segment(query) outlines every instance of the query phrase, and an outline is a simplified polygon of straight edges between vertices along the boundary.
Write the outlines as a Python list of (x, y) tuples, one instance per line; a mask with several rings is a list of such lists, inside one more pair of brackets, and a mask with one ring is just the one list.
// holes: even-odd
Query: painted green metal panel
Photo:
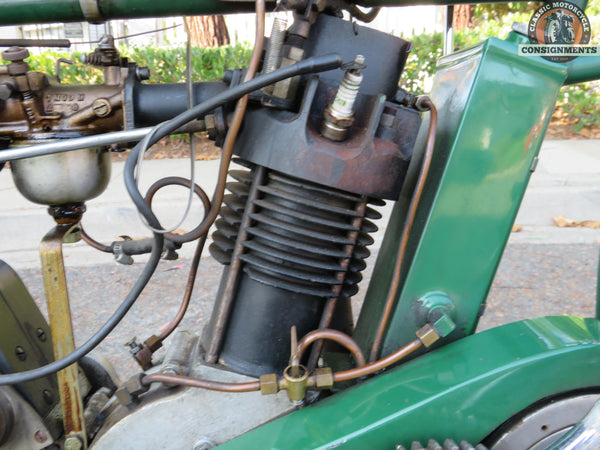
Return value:
[(328, 448), (363, 449), (367, 448), (394, 449), (397, 443), (409, 448), (412, 440), (419, 440), (423, 443), (432, 438), (442, 441), (449, 437), (458, 442), (463, 439), (478, 443), (502, 423), (531, 404), (559, 393), (588, 388), (597, 390), (600, 385), (600, 323), (594, 319), (561, 316), (527, 320), (506, 325), (465, 338), (422, 356), (360, 385), (265, 425), (218, 448), (227, 449), (323, 449)]
[[(438, 108), (438, 131), (432, 165), (414, 225), (405, 262), (404, 284), (390, 321), (382, 352), (387, 355), (413, 339), (415, 331), (424, 324), (417, 310), (416, 301), (434, 290), (444, 293), (454, 302), (456, 312), (453, 318), (458, 328), (449, 335), (451, 341), (473, 332), (529, 180), (532, 163), (538, 152), (560, 87), (566, 75), (566, 67), (537, 58), (518, 57), (515, 44), (492, 38), (479, 45), (440, 61), (430, 97)], [(370, 348), (373, 332), (379, 319), (390, 281), (407, 201), (401, 198), (394, 209), (354, 335), (365, 350)]]
[(598, 268), (597, 285), (597, 290), (596, 309), (596, 318), (600, 318), (600, 257), (599, 257), (597, 270)]

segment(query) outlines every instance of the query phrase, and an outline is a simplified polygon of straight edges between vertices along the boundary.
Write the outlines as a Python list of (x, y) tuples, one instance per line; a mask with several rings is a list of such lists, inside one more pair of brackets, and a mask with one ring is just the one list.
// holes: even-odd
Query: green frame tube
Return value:
[[(97, 0), (98, 7), (102, 20), (133, 18), (162, 17), (182, 15), (192, 15), (217, 14), (253, 11), (253, 2), (242, 1), (227, 2), (216, 0), (171, 0), (165, 1), (157, 0), (153, 1), (141, 0)], [(74, 22), (86, 20), (79, 0), (2, 0), (0, 7), (0, 25), (13, 25), (35, 23)], [(87, 0), (92, 3), (96, 0)]]

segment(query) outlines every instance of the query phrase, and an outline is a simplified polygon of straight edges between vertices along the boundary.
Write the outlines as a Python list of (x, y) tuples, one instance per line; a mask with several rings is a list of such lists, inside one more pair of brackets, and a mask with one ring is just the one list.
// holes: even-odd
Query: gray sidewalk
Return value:
[[(600, 141), (591, 140), (587, 141), (547, 141), (543, 145), (538, 166), (532, 178), (516, 222), (524, 227), (522, 232), (511, 234), (511, 243), (573, 244), (578, 243), (592, 244), (600, 242), (600, 229), (568, 228), (559, 228), (553, 225), (552, 217), (562, 215), (574, 220), (600, 220)], [(43, 235), (54, 225), (44, 206), (33, 204), (25, 199), (16, 191), (8, 169), (0, 172), (0, 196), (2, 200), (0, 214), (0, 257), (16, 268), (39, 267), (38, 245)], [(141, 222), (125, 190), (123, 180), (123, 163), (114, 163), (110, 186), (100, 197), (88, 202), (83, 224), (89, 234), (101, 242), (110, 243), (121, 235), (141, 237), (149, 234)], [(154, 207), (165, 226), (174, 225), (185, 209), (188, 192), (183, 188), (169, 188), (158, 194), (154, 202)], [(154, 181), (168, 175), (189, 176), (189, 160), (152, 160), (144, 163), (141, 185), (143, 191)], [(71, 246), (64, 252), (67, 266), (82, 266), (112, 262), (112, 256), (92, 249), (81, 242)], [(196, 179), (211, 198), (216, 180), (218, 161), (196, 161)], [(196, 199), (189, 218), (182, 228), (188, 229), (200, 220), (203, 210)], [(181, 257), (190, 257), (193, 252), (193, 246), (187, 245), (180, 252)], [(383, 224), (392, 205), (387, 205), (384, 212), (384, 219), (378, 223)], [(375, 237), (375, 248), (381, 240), (382, 233), (381, 229)], [(142, 261), (144, 257), (138, 257), (135, 261)]]

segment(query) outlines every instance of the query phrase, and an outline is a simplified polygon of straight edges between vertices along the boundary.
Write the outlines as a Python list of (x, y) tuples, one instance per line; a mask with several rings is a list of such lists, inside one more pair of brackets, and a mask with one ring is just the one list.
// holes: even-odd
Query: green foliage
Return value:
[(567, 86), (562, 88), (559, 97), (554, 115), (558, 119), (570, 124), (573, 131), (579, 133), (585, 128), (600, 125), (600, 87), (597, 82), (592, 82), (573, 86)]
[(74, 63), (69, 65), (63, 63), (60, 68), (61, 80), (64, 84), (94, 84), (103, 82), (103, 76), (102, 71), (79, 62), (83, 53), (75, 52), (71, 54), (52, 51), (48, 51), (38, 55), (31, 55), (27, 60), (32, 71), (37, 71), (45, 73), (51, 76), (56, 76), (56, 61), (60, 58), (64, 58)]
[[(513, 22), (527, 22), (539, 3), (480, 4), (474, 8), (475, 27), (455, 33), (455, 51), (475, 44), (483, 39), (492, 36), (503, 38), (507, 35)], [(442, 33), (416, 35), (408, 38), (413, 44), (413, 49), (407, 61), (401, 83), (408, 91), (416, 93), (426, 92), (435, 73), (436, 62), (442, 55), (443, 37)], [(572, 124), (574, 131), (578, 132), (589, 126), (600, 125), (599, 100), (599, 83), (586, 83), (581, 85), (564, 87), (558, 101), (555, 116)], [(151, 83), (183, 82), (185, 78), (185, 49), (177, 48), (134, 47), (121, 49), (122, 54), (141, 66), (150, 67)], [(226, 46), (215, 48), (192, 48), (192, 72), (194, 80), (212, 81), (221, 79), (225, 70), (247, 66), (251, 51), (250, 44), (239, 44), (234, 46)], [(102, 71), (80, 63), (81, 54), (77, 52), (68, 54), (50, 51), (39, 55), (32, 55), (28, 60), (32, 70), (54, 75), (56, 61), (61, 57), (75, 61), (72, 65), (61, 64), (61, 79), (64, 84), (89, 84), (102, 82)], [(590, 16), (600, 13), (600, 0), (591, 0), (586, 11)]]
[(542, 2), (511, 2), (509, 3), (491, 3), (478, 5), (475, 7), (474, 14), (476, 24), (480, 24), (487, 21), (497, 21), (501, 22), (512, 15), (520, 13), (524, 13), (529, 16), (539, 7), (542, 5)]
[[(193, 79), (205, 81), (216, 81), (222, 78), (225, 70), (246, 67), (252, 50), (248, 44), (239, 44), (235, 46), (226, 46), (211, 48), (192, 48), (191, 55)], [(151, 71), (151, 77), (150, 82), (156, 83), (173, 82), (181, 82), (185, 79), (184, 75), (186, 56), (186, 51), (182, 48), (164, 48), (142, 47), (140, 48), (130, 48), (123, 51), (123, 55), (128, 57), (140, 65), (149, 67)]]
[[(466, 48), (488, 37), (505, 38), (509, 31), (513, 22), (521, 22), (528, 23), (531, 16), (540, 3), (508, 3), (479, 5), (475, 7), (475, 27), (456, 32), (454, 38), (454, 46), (455, 50)], [(554, 116), (564, 122), (571, 124), (573, 131), (577, 133), (587, 127), (600, 125), (600, 85), (597, 81), (580, 85), (563, 87), (559, 96)], [(436, 62), (442, 56), (443, 38), (442, 33), (416, 35), (408, 39), (413, 42), (413, 49), (408, 59), (401, 83), (404, 88), (411, 92), (418, 93), (426, 92), (435, 73)], [(591, 0), (585, 10), (590, 17), (595, 13), (600, 15), (600, 0)]]
[(411, 39), (413, 48), (408, 58), (401, 81), (402, 86), (410, 92), (420, 93), (425, 91), (425, 80), (432, 77), (435, 72), (436, 64), (437, 60), (442, 56), (443, 38), (443, 33), (435, 33), (433, 34), (426, 34), (416, 35)]
[[(214, 48), (192, 48), (191, 55), (193, 80), (214, 81), (222, 78), (225, 70), (246, 67), (252, 50), (248, 44), (239, 44), (234, 46), (226, 46)], [(146, 66), (150, 68), (151, 76), (150, 82), (155, 83), (182, 82), (186, 79), (184, 75), (186, 56), (185, 48), (167, 48), (141, 47), (120, 49), (122, 55), (141, 66)], [(61, 64), (61, 79), (64, 84), (90, 84), (101, 83), (103, 78), (102, 71), (87, 65), (80, 63), (82, 54), (78, 52), (70, 54), (49, 51), (38, 55), (32, 55), (28, 60), (32, 71), (39, 71), (54, 76), (56, 62), (60, 57), (73, 61), (73, 65)]]

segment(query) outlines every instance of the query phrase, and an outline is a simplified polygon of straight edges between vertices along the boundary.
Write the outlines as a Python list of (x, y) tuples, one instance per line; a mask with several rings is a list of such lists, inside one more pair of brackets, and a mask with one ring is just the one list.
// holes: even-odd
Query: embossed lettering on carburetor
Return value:
[(71, 113), (79, 110), (85, 101), (85, 93), (52, 93), (50, 94), (46, 94), (45, 99), (45, 110), (49, 113)]

